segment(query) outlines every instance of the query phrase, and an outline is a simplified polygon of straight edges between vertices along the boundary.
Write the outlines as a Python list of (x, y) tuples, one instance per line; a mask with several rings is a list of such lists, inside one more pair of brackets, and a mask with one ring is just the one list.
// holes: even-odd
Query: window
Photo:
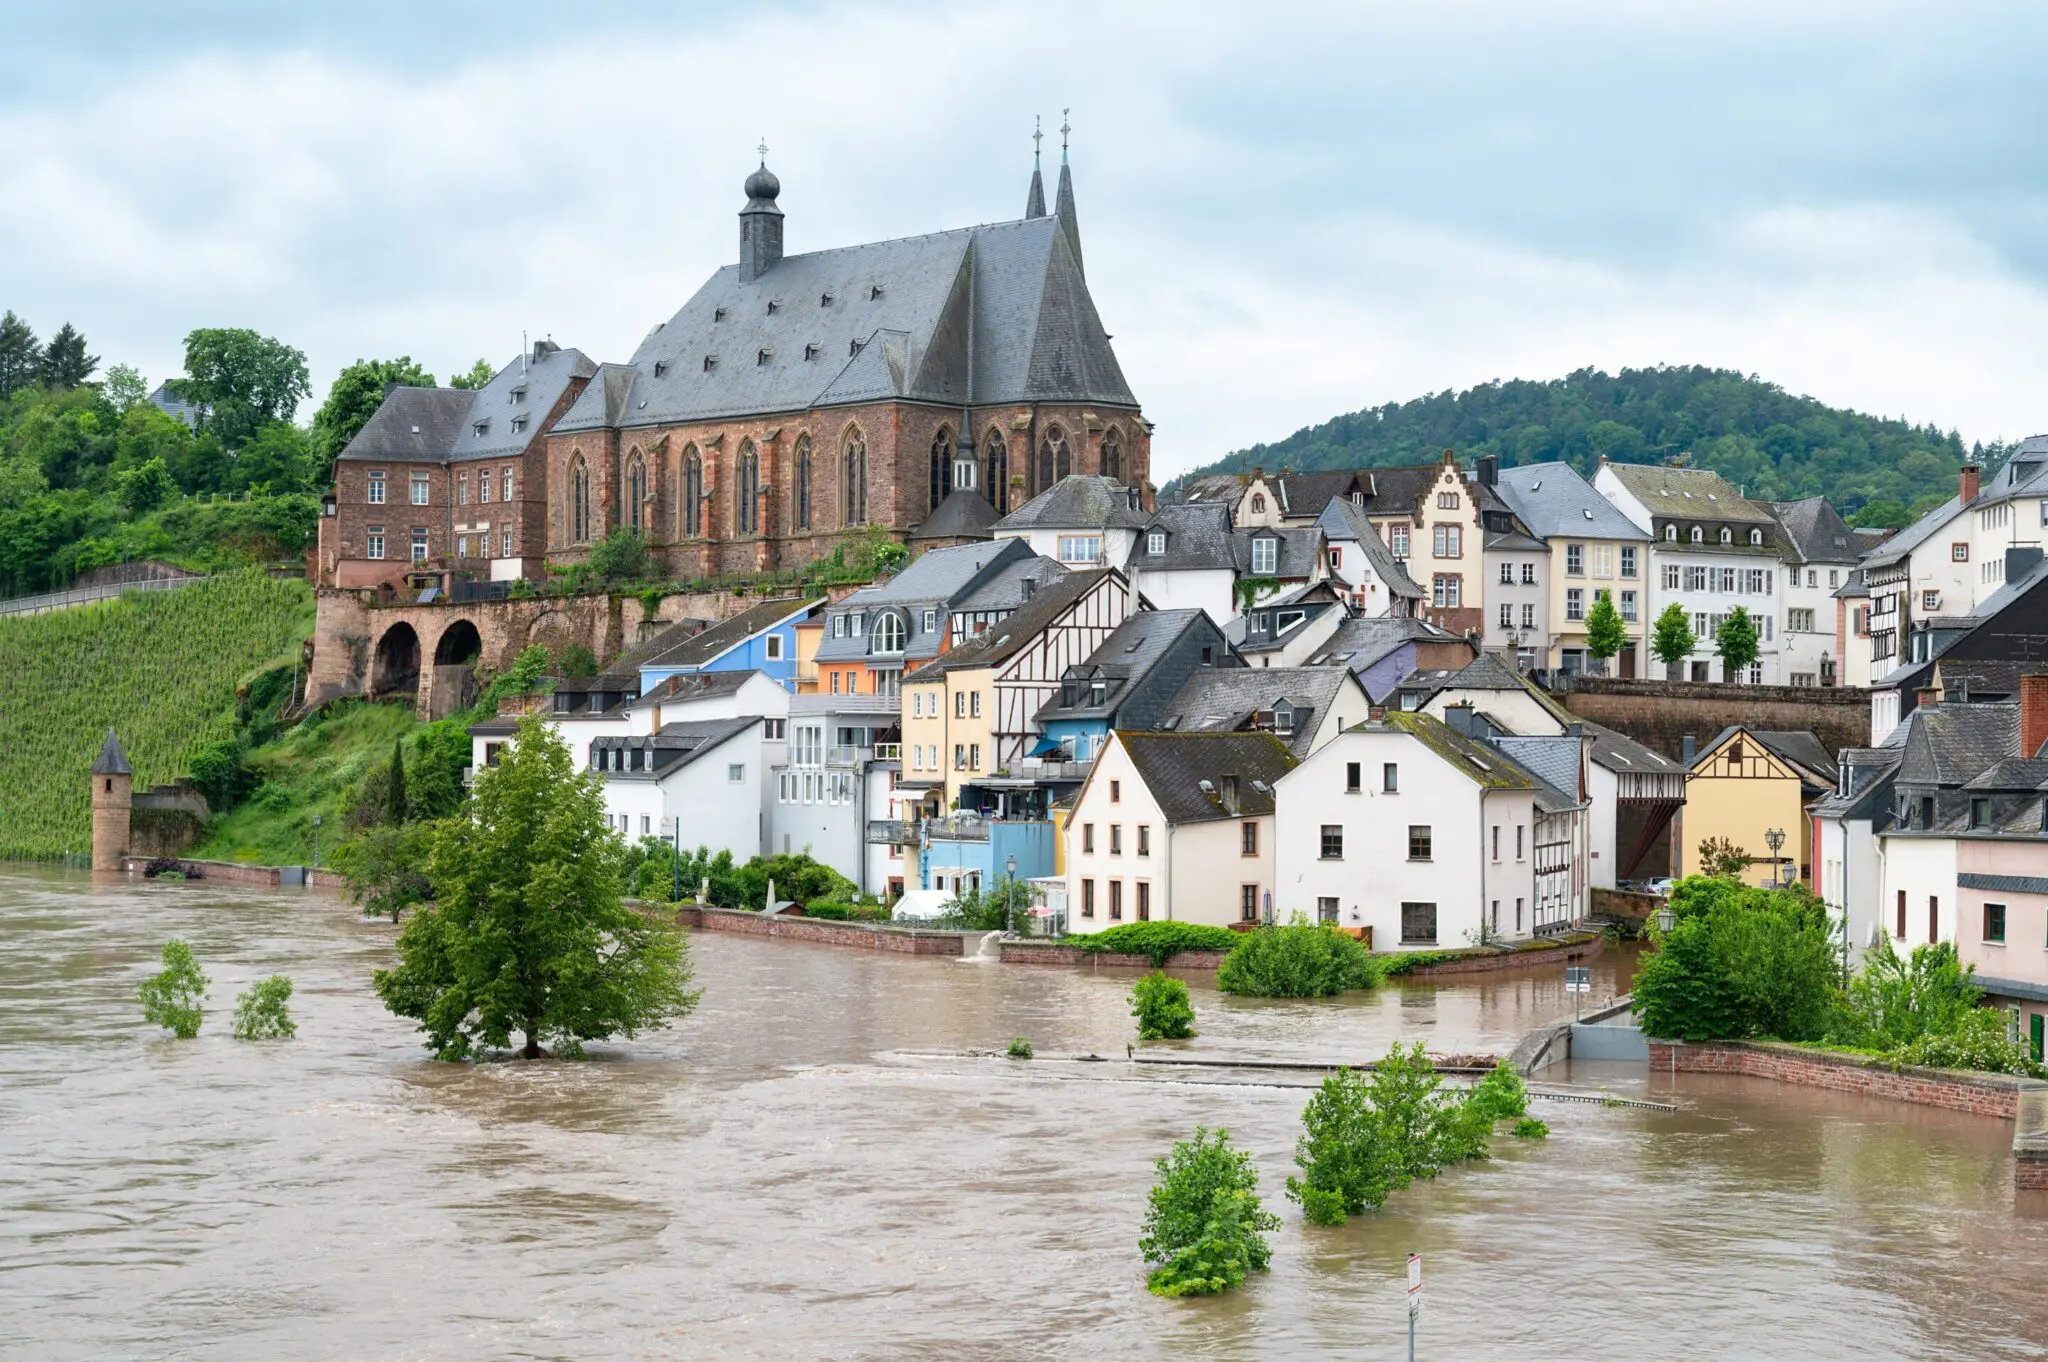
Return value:
[(1524, 561), (1521, 566), (1521, 584), (1527, 586), (1537, 585), (1536, 567), (1535, 563)]
[(1258, 919), (1258, 903), (1259, 889), (1256, 884), (1246, 884), (1241, 886), (1240, 915), (1242, 921), (1253, 922)]
[(1455, 574), (1435, 574), (1432, 583), (1432, 600), (1435, 607), (1446, 609), (1460, 608), (1461, 601), (1462, 578)]
[(1263, 513), (1266, 509), (1266, 501), (1264, 495), (1259, 493), (1254, 493), (1251, 499), (1251, 504), (1250, 508), (1253, 513)]
[(469, 476), (466, 470), (456, 474), (456, 504), (461, 505), (469, 505)]
[(1532, 603), (1524, 603), (1521, 608), (1521, 618), (1520, 627), (1525, 630), (1533, 630), (1536, 626), (1536, 606)]
[(1344, 833), (1342, 825), (1320, 825), (1320, 858), (1326, 860), (1342, 860), (1344, 852)]
[(1638, 577), (1638, 549), (1634, 546), (1621, 546), (1620, 551), (1620, 577), (1631, 579)]
[(1397, 763), (1389, 762), (1382, 765), (1382, 793), (1397, 793), (1399, 789), (1399, 768)]
[(768, 634), (764, 640), (764, 656), (766, 660), (773, 661), (784, 660), (784, 637), (779, 634)]
[(1362, 788), (1362, 775), (1361, 762), (1347, 762), (1345, 767), (1346, 777), (1346, 793), (1359, 793)]
[(981, 770), (981, 746), (978, 742), (969, 745), (969, 769), (976, 771)]
[(1734, 594), (1737, 590), (1737, 570), (1733, 568), (1721, 568), (1718, 573), (1719, 589), (1723, 594)]
[(1408, 825), (1408, 859), (1412, 861), (1428, 861), (1432, 859), (1433, 834), (1430, 825)]
[(1120, 780), (1113, 779), (1109, 782), (1110, 796), (1110, 802), (1115, 803), (1120, 803)]
[(1086, 918), (1093, 918), (1095, 914), (1095, 884), (1093, 880), (1084, 878), (1081, 882), (1081, 917)]
[(1241, 826), (1241, 855), (1249, 857), (1258, 855), (1259, 847), (1259, 824), (1254, 821), (1244, 821)]
[(1685, 589), (1689, 591), (1704, 591), (1710, 588), (1712, 570), (1704, 567), (1686, 567), (1685, 572), (1686, 583)]
[(430, 488), (429, 475), (425, 473), (413, 473), (411, 477), (411, 502), (415, 505), (430, 505)]
[(1091, 822), (1082, 824), (1082, 850), (1084, 854), (1093, 854), (1095, 847), (1095, 825)]
[(416, 563), (424, 562), (429, 557), (429, 540), (428, 531), (424, 528), (415, 527), (412, 532), (411, 541), (411, 562)]
[(1166, 535), (1162, 532), (1154, 531), (1147, 534), (1147, 554), (1154, 556), (1164, 555), (1166, 549)]
[(1566, 574), (1570, 576), (1585, 576), (1585, 557), (1584, 546), (1580, 544), (1569, 544), (1566, 548)]
[(1503, 631), (1513, 628), (1514, 607), (1511, 603), (1503, 602), (1499, 608), (1499, 626)]
[(848, 430), (844, 439), (842, 454), (842, 478), (841, 487), (843, 520), (848, 526), (865, 523), (867, 516), (867, 453), (864, 436), (857, 427)]
[(969, 693), (969, 717), (977, 718), (981, 716), (982, 710), (982, 694), (978, 691)]
[(1149, 856), (1150, 842), (1148, 824), (1139, 824), (1136, 830), (1136, 854), (1141, 857)]
[(746, 777), (746, 766), (742, 763), (732, 763), (727, 765), (727, 778), (729, 784), (744, 784)]
[(954, 697), (955, 718), (966, 718), (966, 692), (955, 692)]
[(1690, 542), (1697, 545), (1704, 543), (1704, 532), (1702, 527), (1698, 526), (1692, 526), (1690, 532)]
[(1810, 609), (1790, 609), (1787, 613), (1787, 626), (1788, 632), (1800, 633), (1813, 632), (1814, 620), (1814, 612)]
[(1674, 525), (1666, 525), (1664, 535), (1666, 542), (1675, 543), (1678, 539), (1678, 528)]
[(371, 560), (382, 560), (385, 556), (385, 542), (383, 526), (371, 526), (366, 528), (366, 557)]
[(1625, 622), (1636, 622), (1638, 618), (1638, 599), (1637, 592), (1633, 590), (1623, 590), (1620, 594), (1619, 608), (1621, 617)]
[[(1038, 490), (1043, 491), (1071, 474), (1071, 451), (1066, 434), (1060, 426), (1054, 425), (1048, 428), (1040, 444), (1037, 461), (1038, 477)], [(1261, 504), (1253, 509), (1263, 509)]]
[(1517, 825), (1515, 829), (1515, 858), (1518, 862), (1524, 859), (1524, 834), (1525, 830), (1522, 825)]
[(1991, 800), (1987, 797), (1978, 796), (1971, 799), (1969, 810), (1969, 826), (1973, 829), (1982, 829), (1988, 827), (1991, 821)]
[(1439, 524), (1433, 527), (1433, 544), (1434, 556), (1440, 559), (1461, 557), (1462, 526)]
[[(1764, 542), (1763, 532), (1759, 529), (1752, 529), (1749, 533), (1749, 542), (1751, 546), (1762, 546)], [(1724, 542), (1726, 542), (1725, 536), (1727, 532), (1724, 530)]]
[(1317, 900), (1317, 921), (1323, 924), (1335, 926), (1339, 920), (1339, 900), (1332, 896), (1319, 896)]
[(1494, 824), (1491, 828), (1491, 858), (1495, 863), (1500, 861), (1500, 825)]
[(753, 534), (759, 531), (760, 496), (760, 462), (757, 448), (750, 439), (740, 444), (735, 472), (734, 501), (734, 531), (741, 534)]
[(1932, 612), (1937, 611), (1940, 605), (1941, 593), (1937, 590), (1927, 590), (1922, 593), (1921, 605), (1924, 612)]
[(1250, 571), (1257, 576), (1272, 576), (1277, 572), (1278, 540), (1275, 536), (1261, 536), (1251, 539)]
[(1954, 542), (1951, 547), (1952, 561), (1959, 562), (1965, 562), (1969, 560), (1969, 544), (1965, 542)]
[(1394, 524), (1390, 530), (1390, 553), (1396, 560), (1405, 560), (1409, 555), (1410, 530), (1406, 524)]
[(1681, 575), (1681, 569), (1678, 564), (1668, 564), (1663, 565), (1661, 577), (1663, 589), (1670, 591), (1680, 589)]
[(1119, 880), (1109, 880), (1108, 885), (1108, 919), (1113, 920), (1121, 920), (1123, 915), (1122, 906), (1122, 894), (1123, 882)]
[[(1723, 526), (1719, 532), (1719, 542), (1723, 545), (1729, 545), (1733, 543), (1733, 536), (1731, 528)], [(1756, 542), (1760, 542), (1760, 532), (1752, 531)]]
[(592, 514), (589, 471), (584, 460), (579, 454), (572, 462), (568, 478), (569, 483), (568, 528), (570, 542), (585, 542), (591, 538)]
[(1109, 829), (1109, 854), (1119, 857), (1123, 853), (1121, 824), (1110, 824)]
[(1939, 928), (1939, 911), (1938, 896), (1929, 895), (1928, 904), (1928, 940), (1930, 944), (1936, 942), (1940, 939)]
[(1436, 503), (1438, 509), (1455, 510), (1460, 508), (1460, 495), (1454, 492), (1443, 491), (1437, 494)]
[(501, 471), (500, 486), (502, 501), (509, 502), (514, 499), (514, 470), (510, 467), (506, 467)]
[(1895, 938), (1901, 941), (1905, 940), (1907, 929), (1907, 895), (1905, 890), (1898, 890), (1896, 898), (1896, 921)]
[(1437, 939), (1437, 905), (1433, 902), (1405, 902), (1401, 903), (1401, 939), (1404, 944), (1434, 944)]
[(376, 505), (384, 504), (386, 500), (386, 487), (385, 474), (381, 472), (373, 472), (368, 475), (366, 498), (367, 504)]
[(966, 767), (966, 752), (965, 745), (955, 743), (953, 753), (953, 763), (955, 771), (964, 771)]
[(1752, 569), (1747, 571), (1747, 586), (1748, 594), (1771, 595), (1773, 590), (1774, 574), (1765, 569)]
[(1584, 590), (1580, 588), (1569, 588), (1566, 593), (1566, 618), (1570, 621), (1582, 621), (1585, 617)]
[(1063, 536), (1058, 538), (1058, 556), (1061, 561), (1076, 563), (1094, 563), (1100, 561), (1102, 541), (1099, 536)]
[(884, 612), (878, 616), (872, 636), (871, 652), (879, 654), (899, 654), (903, 651), (905, 639), (905, 624), (901, 615), (893, 610)]

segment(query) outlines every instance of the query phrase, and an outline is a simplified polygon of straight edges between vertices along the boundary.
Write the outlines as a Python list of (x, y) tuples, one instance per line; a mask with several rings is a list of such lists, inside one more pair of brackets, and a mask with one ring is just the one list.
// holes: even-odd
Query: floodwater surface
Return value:
[[(1537, 1099), (1548, 1142), (1498, 1141), (1492, 1162), (1455, 1168), (1337, 1231), (1307, 1227), (1283, 1196), (1307, 1075), (1127, 1065), (1129, 974), (962, 964), (699, 933), (692, 941), (703, 1006), (675, 1028), (594, 1050), (588, 1063), (436, 1065), (369, 991), (369, 971), (390, 959), (393, 930), (322, 897), (105, 880), (0, 868), (0, 1356), (11, 1358), (1398, 1358), (1405, 1348), (1404, 1258), (1425, 1255), (1420, 1358), (2019, 1358), (2048, 1356), (2048, 1195), (2012, 1192), (2008, 1123), (1736, 1079), (1555, 1068), (1542, 1081), (1678, 1101), (1676, 1113)], [(1185, 1054), (1354, 1061), (1415, 1038), (1439, 1053), (1507, 1051), (1528, 1027), (1570, 1011), (1559, 968), (1311, 1003), (1234, 1002), (1197, 986), (1198, 1037)], [(1226, 1298), (1173, 1302), (1147, 1295), (1135, 1246), (1154, 1159), (1199, 1122), (1223, 1125), (1256, 1156), (1269, 1204), (1282, 1215), (1272, 1270)], [(160, 1038), (141, 1022), (133, 991), (171, 935), (189, 940), (214, 980), (206, 1030), (190, 1043)], [(274, 971), (295, 979), (299, 1040), (245, 1045), (226, 1036), (235, 993)], [(967, 1058), (1017, 1035), (1036, 1044), (1036, 1062)], [(1616, 952), (1595, 967), (1596, 1000), (1632, 965)], [(1086, 1065), (1044, 1056), (1093, 1051), (1114, 1061)]]

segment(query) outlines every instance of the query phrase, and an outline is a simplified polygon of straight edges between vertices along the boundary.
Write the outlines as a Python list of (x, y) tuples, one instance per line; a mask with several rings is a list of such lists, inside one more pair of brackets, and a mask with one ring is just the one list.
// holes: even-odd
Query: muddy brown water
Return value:
[[(0, 867), (0, 1355), (9, 1358), (1265, 1358), (1402, 1356), (1404, 1255), (1426, 1256), (1420, 1358), (2015, 1358), (2048, 1356), (2048, 1199), (2013, 1193), (2006, 1123), (1736, 1079), (1554, 1069), (1545, 1080), (1676, 1099), (1676, 1115), (1538, 1100), (1549, 1142), (1500, 1141), (1495, 1161), (1454, 1169), (1340, 1230), (1307, 1228), (1280, 1194), (1305, 1094), (1289, 1076), (1075, 1064), (964, 1059), (948, 1053), (1030, 1037), (1040, 1050), (1123, 1054), (1129, 976), (954, 963), (703, 934), (693, 941), (704, 1006), (673, 1029), (595, 1051), (589, 1063), (435, 1065), (368, 991), (368, 971), (389, 958), (392, 930), (325, 899), (206, 887), (93, 882), (79, 875)], [(1198, 988), (1198, 1052), (1315, 1059), (1376, 1055), (1398, 1037), (1450, 1051), (1506, 1051), (1527, 1027), (1570, 1010), (1557, 969), (1315, 1003), (1238, 1003)], [(1226, 1299), (1169, 1303), (1146, 1294), (1135, 1244), (1153, 1159), (1199, 1121), (1222, 1124), (1256, 1154), (1269, 1200), (1282, 1215), (1272, 1271)], [(132, 991), (171, 935), (189, 939), (215, 980), (206, 1031), (192, 1043), (157, 1039), (140, 1022)], [(294, 976), (300, 1040), (249, 1046), (225, 1035), (233, 994), (278, 970)], [(1596, 999), (1632, 966), (1619, 952), (1595, 966)]]

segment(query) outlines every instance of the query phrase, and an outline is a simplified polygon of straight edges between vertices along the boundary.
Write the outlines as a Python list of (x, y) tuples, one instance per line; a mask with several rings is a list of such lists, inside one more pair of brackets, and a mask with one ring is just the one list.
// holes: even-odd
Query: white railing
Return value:
[(152, 579), (123, 583), (114, 583), (31, 596), (0, 600), (0, 616), (42, 613), (116, 598), (130, 591), (154, 591), (178, 589), (206, 579), (202, 575), (184, 578)]

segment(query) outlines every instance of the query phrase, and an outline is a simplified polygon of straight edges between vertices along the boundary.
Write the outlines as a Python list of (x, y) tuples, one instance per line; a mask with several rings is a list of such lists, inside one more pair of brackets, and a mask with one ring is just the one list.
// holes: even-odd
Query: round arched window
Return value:
[(1732, 531), (1724, 526), (1720, 531), (1720, 542), (1724, 545), (1732, 544)]
[(905, 641), (905, 625), (902, 616), (893, 612), (886, 612), (879, 617), (874, 625), (872, 651), (878, 654), (899, 654), (903, 652)]

